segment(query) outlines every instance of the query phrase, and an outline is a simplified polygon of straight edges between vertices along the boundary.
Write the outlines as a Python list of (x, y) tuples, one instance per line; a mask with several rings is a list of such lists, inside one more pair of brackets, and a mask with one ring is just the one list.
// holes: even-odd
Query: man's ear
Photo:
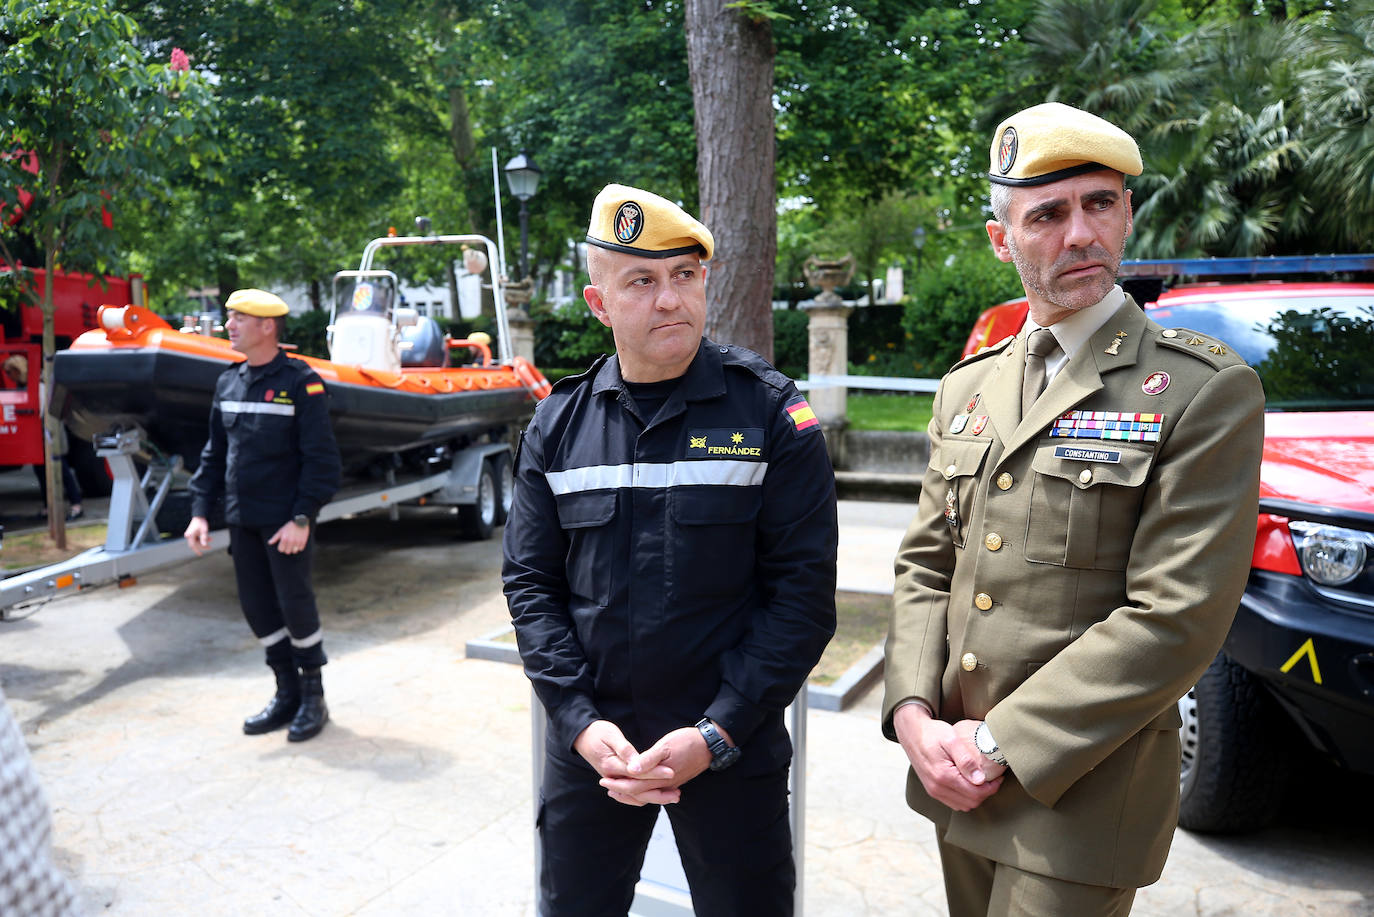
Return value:
[(599, 288), (595, 285), (589, 284), (584, 287), (583, 292), (584, 299), (593, 315), (605, 326), (612, 327), (609, 315), (605, 308)]
[(1000, 261), (1009, 263), (1013, 261), (1012, 253), (1006, 242), (1006, 229), (999, 220), (988, 220), (985, 225), (992, 249)]

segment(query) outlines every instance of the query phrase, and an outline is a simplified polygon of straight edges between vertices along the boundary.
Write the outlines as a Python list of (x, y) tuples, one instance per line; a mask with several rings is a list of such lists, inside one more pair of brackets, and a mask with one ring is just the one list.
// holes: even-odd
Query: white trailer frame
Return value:
[[(96, 454), (108, 462), (113, 477), (106, 542), (66, 560), (0, 580), (0, 621), (17, 610), (107, 584), (133, 585), (138, 575), (198, 559), (182, 537), (162, 538), (156, 527), (156, 518), (178, 475), (185, 475), (180, 456), (149, 461), (146, 473), (139, 475), (133, 458), (140, 453), (143, 431), (137, 428), (114, 431), (95, 437)], [(486, 461), (497, 454), (511, 455), (508, 443), (478, 443), (454, 452), (448, 469), (400, 483), (391, 471), (384, 486), (341, 493), (321, 509), (317, 521), (322, 523), (377, 509), (389, 509), (392, 520), (398, 519), (399, 505), (424, 498), (443, 505), (470, 506), (479, 501), (481, 476)], [(227, 529), (213, 531), (206, 555), (228, 548)]]

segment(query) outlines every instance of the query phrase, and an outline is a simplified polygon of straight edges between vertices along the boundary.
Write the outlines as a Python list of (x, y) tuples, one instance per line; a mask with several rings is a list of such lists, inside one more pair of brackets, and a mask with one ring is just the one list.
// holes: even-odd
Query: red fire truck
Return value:
[[(16, 356), (21, 358), (26, 382), (21, 386), (7, 375), (0, 372), (0, 467), (41, 464), (44, 457), (40, 392), (43, 324), (42, 309), (36, 304), (44, 294), (48, 280), (45, 270), (25, 270), (25, 282), (32, 291), (33, 305), (26, 302), (14, 308), (0, 310), (0, 365)], [(103, 303), (146, 304), (142, 276), (104, 277), (58, 271), (53, 282), (55, 349), (65, 349), (80, 334), (96, 325), (96, 311)], [(96, 494), (109, 493), (108, 477), (86, 441), (69, 436), (69, 460), (83, 489)], [(0, 273), (9, 273), (8, 267), (0, 266)]]

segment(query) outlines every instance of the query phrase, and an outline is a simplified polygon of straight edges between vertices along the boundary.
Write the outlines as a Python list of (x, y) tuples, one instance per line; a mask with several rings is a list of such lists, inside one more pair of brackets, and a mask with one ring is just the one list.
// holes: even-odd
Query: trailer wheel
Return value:
[(484, 460), (479, 477), (477, 499), (473, 504), (462, 505), (458, 506), (460, 530), (463, 537), (473, 540), (487, 540), (493, 535), (500, 503), (495, 474), (490, 460)]
[(497, 490), (497, 496), (495, 525), (504, 525), (508, 519), (513, 500), (513, 491), (514, 485), (511, 458), (506, 454), (497, 454), (490, 459), (494, 469), (494, 477)]
[(1183, 723), (1181, 728), (1180, 825), (1191, 831), (1229, 833), (1252, 831), (1268, 825), (1277, 815), (1291, 769), (1291, 727), (1258, 679), (1226, 655), (1219, 653), (1195, 687), (1178, 702)]

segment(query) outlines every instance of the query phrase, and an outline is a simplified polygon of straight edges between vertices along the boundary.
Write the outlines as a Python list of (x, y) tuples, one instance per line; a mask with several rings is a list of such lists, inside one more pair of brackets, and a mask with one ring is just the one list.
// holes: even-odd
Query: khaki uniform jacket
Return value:
[[(884, 733), (895, 741), (891, 711), (904, 697), (920, 698), (943, 720), (985, 719), (1011, 768), (1000, 790), (970, 813), (956, 812), (930, 798), (913, 771), (908, 771), (907, 803), (947, 830), (946, 841), (1019, 869), (1090, 884), (1135, 888), (1158, 879), (1177, 821), (1180, 723), (1176, 702), (1206, 669), (1225, 638), (1247, 579), (1255, 534), (1259, 466), (1263, 440), (1263, 393), (1256, 373), (1215, 340), (1181, 329), (1163, 330), (1130, 299), (1057, 374), (1024, 420), (1019, 416), (1026, 343), (1019, 336), (958, 364), (941, 381), (929, 430), (931, 453), (916, 516), (897, 555), (894, 612), (886, 649)], [(1051, 437), (1056, 420), (1070, 411), (1160, 414), (1157, 441)]]

